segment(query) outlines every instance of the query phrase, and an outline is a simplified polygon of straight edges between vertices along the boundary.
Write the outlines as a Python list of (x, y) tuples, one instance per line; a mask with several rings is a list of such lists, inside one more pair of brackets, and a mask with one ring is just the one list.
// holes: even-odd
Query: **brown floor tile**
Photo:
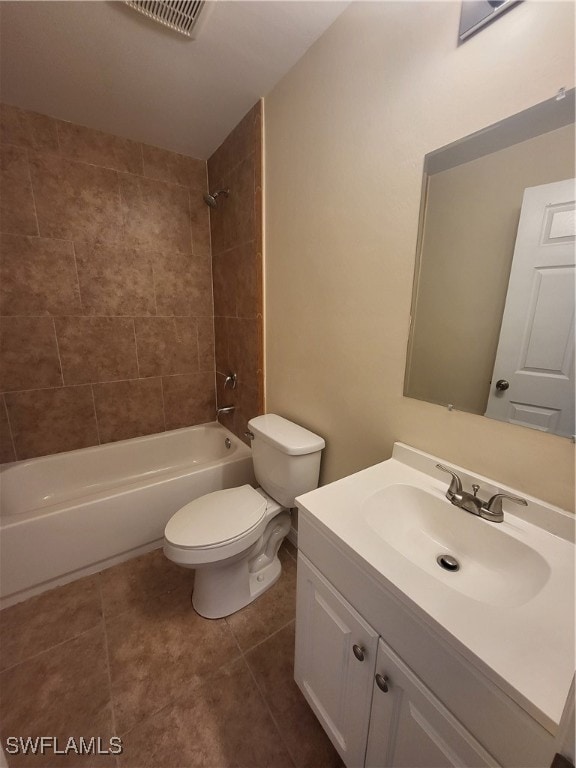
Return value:
[(138, 722), (160, 710), (227, 660), (234, 659), (238, 654), (237, 646), (225, 620), (205, 620), (192, 610), (189, 591), (186, 587), (152, 599), (139, 607), (106, 621), (109, 648), (113, 699), (118, 731), (122, 734), (133, 728)]
[(277, 583), (247, 607), (236, 613), (226, 619), (243, 651), (249, 649), (269, 636), (295, 618), (296, 582), (296, 563), (286, 552), (281, 549), (279, 554), (282, 565), (282, 574)]
[[(99, 626), (76, 638), (0, 673), (0, 727), (3, 740), (8, 736), (56, 736), (64, 745), (70, 736), (79, 737), (99, 736), (107, 740), (112, 734), (112, 722), (103, 627)], [(61, 756), (48, 754), (44, 756), (11, 756), (10, 766), (38, 766), (44, 768), (55, 766), (77, 766), (114, 765), (114, 758), (70, 755)]]
[(283, 739), (296, 765), (300, 768), (337, 768), (342, 765), (341, 759), (294, 681), (294, 622), (269, 638), (246, 654), (246, 659), (274, 717), (280, 725)]
[(78, 636), (99, 623), (102, 617), (100, 595), (97, 577), (88, 577), (49, 591), (3, 610), (0, 614), (0, 669), (6, 669), (65, 641)]
[(104, 613), (106, 617), (111, 617), (133, 608), (144, 607), (154, 598), (169, 592), (182, 589), (191, 593), (194, 580), (194, 571), (178, 566), (166, 558), (160, 548), (110, 568), (99, 574)]
[(121, 768), (191, 768), (196, 765), (223, 768), (230, 766), (243, 766), (250, 768), (292, 767), (292, 762), (264, 703), (243, 660), (237, 660), (221, 669), (203, 684), (188, 692), (173, 706), (168, 707), (146, 722), (140, 724), (124, 737), (125, 751), (120, 760)]

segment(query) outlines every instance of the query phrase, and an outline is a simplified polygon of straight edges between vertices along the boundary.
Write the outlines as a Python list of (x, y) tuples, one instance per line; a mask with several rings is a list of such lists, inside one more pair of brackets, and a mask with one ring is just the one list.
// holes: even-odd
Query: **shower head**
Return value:
[(209, 207), (213, 208), (217, 208), (217, 198), (221, 195), (228, 197), (230, 190), (228, 189), (221, 189), (211, 194), (211, 193), (204, 194), (203, 198), (205, 202)]

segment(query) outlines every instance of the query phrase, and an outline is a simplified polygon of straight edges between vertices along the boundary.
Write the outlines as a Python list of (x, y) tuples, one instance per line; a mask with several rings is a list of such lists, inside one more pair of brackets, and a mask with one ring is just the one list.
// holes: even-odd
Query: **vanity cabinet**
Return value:
[(368, 732), (372, 692), (378, 645), (378, 634), (331, 586), (300, 554), (298, 561), (298, 590), (295, 662), (295, 679), (347, 766), (363, 766)]
[(497, 766), (497, 763), (452, 715), (397, 655), (383, 641), (379, 641), (365, 764), (371, 768), (428, 768)]
[(387, 768), (432, 768), (498, 766), (498, 764), (454, 717), (374, 630), (301, 553), (298, 559), (298, 589), (295, 662), (295, 680), (348, 767)]

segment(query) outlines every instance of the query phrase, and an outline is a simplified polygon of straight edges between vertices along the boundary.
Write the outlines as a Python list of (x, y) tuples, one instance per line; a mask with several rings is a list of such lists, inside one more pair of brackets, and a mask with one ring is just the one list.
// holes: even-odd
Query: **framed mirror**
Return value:
[(410, 397), (569, 437), (575, 435), (574, 332), (576, 215), (575, 210), (575, 160), (574, 89), (434, 152), (425, 157), (418, 243), (404, 393)]

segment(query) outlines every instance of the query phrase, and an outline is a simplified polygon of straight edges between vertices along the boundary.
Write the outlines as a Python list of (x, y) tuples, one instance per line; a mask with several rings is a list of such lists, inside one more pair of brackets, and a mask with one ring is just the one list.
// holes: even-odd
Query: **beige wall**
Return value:
[(446, 405), (451, 402), (458, 409), (482, 415), (486, 409), (499, 336), (523, 195), (526, 188), (574, 177), (574, 125), (570, 125), (429, 177), (418, 293), (413, 323), (411, 365), (407, 375), (406, 392), (412, 397)]
[(423, 160), (426, 153), (553, 96), (559, 88), (574, 86), (573, 7), (571, 3), (522, 3), (460, 47), (456, 47), (460, 3), (353, 3), (271, 93), (265, 104), (266, 190), (266, 382), (267, 410), (295, 420), (325, 436), (327, 443), (321, 481), (327, 482), (389, 457), (394, 440), (400, 440), (572, 510), (574, 446), (567, 440), (402, 397)]

